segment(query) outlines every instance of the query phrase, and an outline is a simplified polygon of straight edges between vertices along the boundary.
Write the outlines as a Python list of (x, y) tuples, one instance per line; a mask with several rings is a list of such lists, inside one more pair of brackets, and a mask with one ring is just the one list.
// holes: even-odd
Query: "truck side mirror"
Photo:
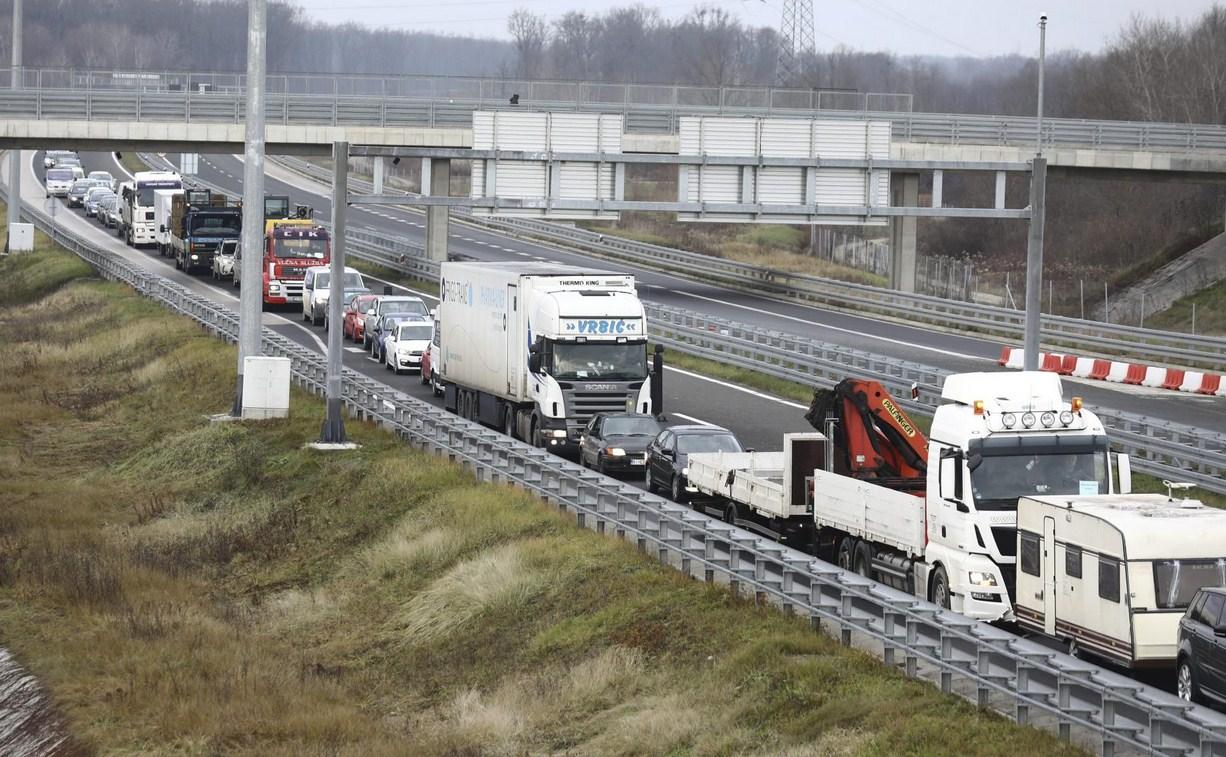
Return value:
[(160, 225), (159, 228), (160, 233), (165, 233), (167, 229), (165, 225)]
[(539, 352), (530, 352), (528, 364), (531, 373), (540, 373), (541, 369), (541, 356)]
[(961, 450), (951, 448), (947, 448), (941, 451), (939, 461), (940, 469), (940, 491), (943, 498), (961, 502), (964, 494), (963, 487), (963, 459)]
[(1119, 482), (1119, 494), (1130, 494), (1132, 491), (1131, 468), (1130, 456), (1126, 454), (1117, 454), (1117, 466)]
[(973, 472), (983, 463), (983, 456), (977, 452), (972, 452), (967, 457), (967, 467), (969, 471)]

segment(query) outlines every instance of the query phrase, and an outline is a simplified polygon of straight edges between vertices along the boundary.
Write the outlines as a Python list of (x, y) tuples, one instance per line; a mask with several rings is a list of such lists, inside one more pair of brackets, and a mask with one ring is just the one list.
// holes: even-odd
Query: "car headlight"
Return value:
[(681, 472), (683, 476), (687, 476), (688, 478), (688, 465), (687, 467), (683, 467)]
[(621, 448), (615, 448), (611, 447), (605, 449), (605, 453), (611, 456), (616, 457), (624, 457), (626, 454), (625, 450)]
[(556, 429), (552, 431), (552, 436), (555, 438), (565, 438), (567, 435), (567, 431), (564, 429)]
[(995, 587), (998, 585), (994, 573), (975, 571), (970, 571), (968, 575), (971, 586), (990, 587)]

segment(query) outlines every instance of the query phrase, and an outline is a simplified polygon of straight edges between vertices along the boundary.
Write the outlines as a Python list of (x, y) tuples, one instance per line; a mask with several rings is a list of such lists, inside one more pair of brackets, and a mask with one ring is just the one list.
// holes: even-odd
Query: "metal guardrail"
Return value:
[[(401, 393), (347, 368), (343, 378), (344, 405), (352, 415), (378, 424), (411, 443), (466, 466), (479, 480), (513, 484), (540, 496), (585, 527), (630, 541), (660, 562), (710, 582), (726, 582), (735, 593), (747, 593), (809, 619), (815, 629), (825, 624), (847, 645), (858, 643), (879, 654), (888, 666), (907, 675), (939, 682), (940, 688), (1012, 718), (1100, 748), (1104, 755), (1118, 750), (1178, 754), (1226, 755), (1226, 716), (1186, 702), (1161, 691), (907, 595), (588, 470)], [(124, 282), (231, 342), (237, 338), (239, 320), (233, 311), (92, 245), (88, 240), (53, 226), (46, 215), (24, 207), (23, 214), (92, 265), (103, 276)], [(261, 339), (265, 354), (290, 358), (294, 381), (318, 395), (325, 392), (326, 362), (323, 356), (266, 329)]]
[[(684, 115), (812, 117), (863, 119), (867, 112), (876, 120), (890, 120), (895, 142), (929, 142), (970, 145), (1033, 146), (1037, 126), (1033, 117), (921, 113), (910, 112), (909, 101), (900, 109), (888, 99), (869, 94), (863, 108), (816, 110), (811, 102), (773, 94), (770, 101), (727, 95), (742, 88), (724, 88), (723, 100), (709, 98), (661, 96), (662, 102), (640, 102), (648, 97), (584, 97), (582, 87), (593, 93), (606, 86), (621, 92), (625, 85), (586, 84), (573, 92), (541, 83), (540, 96), (526, 97), (514, 87), (535, 82), (509, 82), (507, 90), (490, 100), (483, 91), (424, 92), (411, 88), (383, 93), (341, 87), (325, 93), (268, 92), (266, 107), (267, 123), (396, 127), (470, 127), (472, 111), (508, 108), (539, 110), (572, 110), (622, 114), (627, 132), (677, 133), (678, 119)], [(105, 72), (80, 72), (62, 88), (33, 76), (24, 90), (0, 89), (0, 116), (12, 118), (238, 123), (244, 116), (244, 96), (240, 88), (206, 92), (134, 85), (111, 89), (91, 88)], [(1053, 118), (1044, 120), (1043, 145), (1049, 147), (1077, 147), (1181, 152), (1226, 152), (1226, 126), (1207, 124), (1176, 124)], [(506, 98), (517, 92), (522, 95), (518, 106), (510, 106)], [(685, 91), (665, 86), (660, 91)]]
[[(663, 270), (689, 278), (709, 280), (801, 302), (862, 314), (867, 313), (909, 323), (921, 323), (956, 331), (996, 336), (1020, 343), (1024, 330), (1024, 311), (916, 294), (772, 269), (678, 249), (629, 240), (576, 227), (530, 219), (488, 219), (457, 213), (467, 222), (513, 235), (527, 236), (582, 249), (587, 252), (655, 270)], [(1080, 354), (1123, 355), (1149, 363), (1169, 364), (1174, 367), (1226, 370), (1226, 339), (1097, 322), (1044, 314), (1041, 321), (1043, 343), (1052, 349), (1073, 348)], [(279, 155), (276, 161), (315, 180), (330, 182), (331, 174), (306, 160)], [(370, 183), (351, 179), (351, 186), (369, 189)]]

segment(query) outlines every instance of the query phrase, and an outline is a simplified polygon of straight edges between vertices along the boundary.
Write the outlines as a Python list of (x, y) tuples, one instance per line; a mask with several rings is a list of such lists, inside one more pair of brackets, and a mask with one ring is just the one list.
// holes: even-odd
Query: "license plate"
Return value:
[(631, 462), (632, 465), (639, 466), (645, 465), (645, 459), (632, 459)]
[(286, 298), (287, 302), (291, 302), (291, 303), (295, 302), (299, 303), (303, 301), (301, 296), (287, 296)]

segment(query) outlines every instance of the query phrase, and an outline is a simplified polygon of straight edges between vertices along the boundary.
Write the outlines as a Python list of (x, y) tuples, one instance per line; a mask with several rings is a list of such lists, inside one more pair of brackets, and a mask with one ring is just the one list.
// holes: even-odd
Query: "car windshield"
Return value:
[(112, 181), (112, 177), (109, 173), (103, 172), (91, 172), (87, 177), (94, 180), (99, 180), (108, 182)]
[(1083, 448), (1083, 450), (1048, 454), (985, 455), (971, 473), (972, 490), (976, 507), (985, 510), (1015, 510), (1019, 497), (1034, 495), (1093, 495), (1109, 493), (1106, 450)]
[(116, 207), (118, 203), (118, 198), (113, 193), (102, 197), (99, 201), (99, 205), (107, 209), (110, 209)]
[(614, 416), (606, 419), (603, 425), (601, 433), (606, 436), (656, 436), (661, 429), (660, 423), (653, 418), (645, 417), (640, 418), (632, 417), (618, 417)]
[(192, 232), (196, 234), (227, 235), (238, 235), (241, 231), (241, 217), (236, 214), (198, 214), (193, 214)]
[(1153, 565), (1155, 592), (1158, 607), (1163, 609), (1186, 608), (1190, 603), (1199, 589), (1207, 587), (1226, 586), (1226, 558), (1210, 559), (1174, 560), (1156, 561)]
[(402, 313), (420, 315), (425, 315), (429, 312), (423, 301), (417, 300), (386, 300), (380, 303), (380, 311), (383, 313)]
[(646, 378), (647, 371), (646, 345), (642, 343), (567, 343), (560, 342), (552, 344), (552, 375), (558, 379), (607, 379), (634, 380)]
[(279, 238), (275, 240), (274, 253), (278, 258), (300, 258), (325, 259), (328, 254), (328, 240), (317, 238), (298, 237), (300, 238)]
[(403, 323), (398, 328), (397, 339), (403, 341), (428, 341), (431, 337), (431, 328), (429, 324)]
[[(346, 272), (343, 277), (343, 289), (364, 289), (365, 285), (360, 274), (355, 272)], [(317, 289), (322, 289), (329, 286), (330, 278), (330, 272), (320, 272), (316, 274), (314, 286)]]
[(114, 195), (109, 189), (94, 187), (87, 192), (87, 197), (95, 201), (99, 200), (104, 197)]
[(46, 176), (47, 180), (58, 181), (67, 181), (72, 180), (74, 175), (72, 171), (69, 169), (54, 168), (47, 171)]
[(677, 438), (678, 453), (683, 454), (714, 452), (741, 452), (742, 448), (739, 442), (731, 433), (723, 432), (721, 433), (705, 433), (679, 434)]

